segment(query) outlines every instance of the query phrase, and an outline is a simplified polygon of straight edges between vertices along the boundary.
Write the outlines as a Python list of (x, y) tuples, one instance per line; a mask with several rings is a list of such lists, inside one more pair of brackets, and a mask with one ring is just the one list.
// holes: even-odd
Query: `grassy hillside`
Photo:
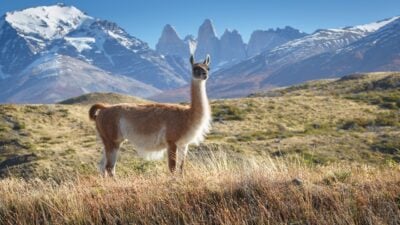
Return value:
[[(142, 224), (201, 223), (248, 223), (253, 224), (280, 223), (303, 224), (307, 221), (314, 224), (364, 224), (397, 224), (400, 220), (400, 98), (400, 73), (375, 73), (362, 75), (351, 75), (338, 80), (321, 80), (290, 87), (252, 95), (247, 98), (212, 101), (213, 119), (212, 130), (205, 142), (199, 146), (191, 146), (188, 167), (185, 178), (171, 178), (167, 171), (165, 160), (156, 162), (146, 161), (137, 158), (134, 149), (128, 143), (121, 149), (117, 166), (118, 181), (103, 180), (97, 177), (97, 164), (101, 156), (101, 145), (96, 136), (93, 122), (89, 121), (87, 113), (91, 103), (98, 102), (143, 102), (143, 100), (110, 94), (98, 94), (79, 97), (53, 105), (0, 105), (0, 175), (7, 178), (0, 181), (0, 218), (6, 218), (7, 224), (29, 223), (32, 214), (36, 223), (50, 222), (59, 223), (65, 216), (67, 223), (125, 223), (129, 221)], [(18, 180), (21, 176), (28, 180)]]

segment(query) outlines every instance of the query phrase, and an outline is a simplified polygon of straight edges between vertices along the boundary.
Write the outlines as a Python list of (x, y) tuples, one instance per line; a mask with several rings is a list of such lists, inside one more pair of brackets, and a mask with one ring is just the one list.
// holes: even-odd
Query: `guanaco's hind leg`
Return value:
[(105, 148), (103, 148), (103, 153), (102, 158), (99, 164), (100, 175), (103, 177), (105, 177), (106, 173), (105, 167), (106, 161), (106, 155), (105, 151), (106, 152)]
[(106, 158), (107, 158), (105, 167), (107, 172), (110, 177), (114, 177), (115, 175), (115, 169), (116, 165), (117, 155), (119, 148), (118, 146), (118, 148), (114, 148), (110, 151), (106, 152)]
[(103, 140), (104, 146), (104, 150), (102, 159), (100, 163), (100, 171), (102, 176), (104, 177), (107, 173), (110, 177), (114, 177), (115, 175), (115, 169), (117, 157), (117, 154), (121, 143), (119, 142), (108, 141), (104, 139)]
[(171, 173), (174, 173), (176, 169), (176, 159), (177, 147), (175, 143), (173, 142), (168, 142), (168, 151), (167, 149), (168, 155), (168, 163), (169, 169)]

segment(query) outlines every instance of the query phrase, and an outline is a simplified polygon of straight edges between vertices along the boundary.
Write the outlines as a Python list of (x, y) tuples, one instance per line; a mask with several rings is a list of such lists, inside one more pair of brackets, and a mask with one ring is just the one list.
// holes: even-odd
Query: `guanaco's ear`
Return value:
[(190, 61), (191, 65), (194, 65), (194, 57), (192, 53), (190, 56)]
[(208, 66), (210, 63), (210, 56), (211, 55), (207, 54), (206, 59), (205, 59), (203, 64), (206, 64)]

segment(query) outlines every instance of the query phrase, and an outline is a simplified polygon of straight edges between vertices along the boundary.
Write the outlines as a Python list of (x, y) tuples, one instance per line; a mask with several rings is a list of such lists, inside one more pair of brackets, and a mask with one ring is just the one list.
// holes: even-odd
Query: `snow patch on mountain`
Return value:
[(271, 52), (278, 52), (283, 51), (292, 50), (299, 47), (304, 48), (310, 47), (314, 47), (318, 45), (323, 48), (329, 48), (328, 43), (332, 44), (336, 46), (341, 46), (346, 45), (356, 40), (361, 36), (364, 36), (362, 32), (343, 30), (345, 29), (320, 29), (312, 34), (299, 39), (294, 40), (286, 43), (271, 50)]
[(366, 32), (373, 32), (375, 31), (400, 18), (400, 16), (396, 16), (398, 17), (394, 17), (390, 18), (375, 22), (362, 25), (356, 26), (355, 25), (354, 29), (358, 29), (362, 30)]
[[(355, 51), (361, 56), (364, 52), (366, 51), (362, 49), (368, 49), (370, 50), (380, 45), (382, 49), (392, 45), (391, 41), (396, 40), (400, 40), (400, 33), (398, 32), (400, 27), (400, 17), (392, 17), (394, 18), (387, 19), (382, 22), (386, 25), (377, 28), (378, 30), (363, 38), (356, 42), (351, 45), (347, 46), (344, 48), (339, 50), (337, 53), (343, 54)], [(387, 52), (396, 51), (398, 44), (396, 43), (391, 47), (391, 51), (387, 50)], [(382, 52), (378, 53), (382, 55)]]
[(90, 37), (65, 37), (64, 39), (71, 45), (76, 48), (78, 52), (81, 52), (85, 50), (89, 50), (93, 48), (92, 47), (91, 45), (97, 41), (94, 38)]
[(193, 55), (195, 54), (195, 51), (197, 47), (197, 42), (194, 36), (190, 35), (187, 35), (184, 40), (188, 45), (189, 47), (190, 54)]
[(137, 41), (132, 39), (128, 39), (128, 38), (122, 35), (115, 32), (109, 31), (107, 31), (108, 35), (109, 35), (115, 39), (119, 42), (124, 46), (127, 48), (131, 48), (133, 46), (138, 46), (136, 45), (141, 44)]
[(45, 6), (30, 8), (20, 11), (10, 12), (6, 14), (6, 20), (10, 25), (21, 33), (29, 35), (29, 34), (33, 34), (45, 40), (51, 40), (63, 37), (71, 31), (76, 29), (87, 20), (92, 20), (93, 18), (86, 15), (76, 8), (72, 6), (56, 5)]

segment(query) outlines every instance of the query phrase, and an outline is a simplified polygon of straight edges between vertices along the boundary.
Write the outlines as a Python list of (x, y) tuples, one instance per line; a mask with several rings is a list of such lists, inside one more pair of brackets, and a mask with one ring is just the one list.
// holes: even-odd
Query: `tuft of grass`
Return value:
[(222, 104), (217, 104), (212, 107), (212, 114), (214, 121), (219, 121), (223, 120), (227, 121), (232, 120), (238, 120), (240, 121), (245, 119), (245, 111), (236, 106), (232, 105)]
[(0, 132), (4, 132), (9, 130), (9, 127), (7, 126), (8, 125), (0, 124)]
[(221, 140), (225, 138), (226, 137), (226, 133), (214, 131), (210, 132), (207, 136), (207, 139), (210, 140)]
[(343, 183), (347, 182), (351, 177), (351, 172), (349, 171), (336, 171), (332, 173), (334, 174), (329, 175), (325, 178), (322, 180), (324, 184), (328, 185), (332, 185), (338, 182)]
[(305, 127), (304, 133), (309, 134), (324, 134), (328, 133), (331, 129), (331, 125), (322, 123), (314, 122), (315, 123), (307, 124)]
[(376, 118), (374, 122), (375, 125), (380, 126), (400, 126), (400, 113), (391, 111), (392, 112), (389, 112), (379, 113)]
[(302, 150), (298, 151), (301, 152), (301, 157), (300, 159), (307, 165), (313, 166), (316, 165), (324, 165), (328, 164), (329, 160), (330, 159), (322, 155), (310, 153), (310, 152)]

